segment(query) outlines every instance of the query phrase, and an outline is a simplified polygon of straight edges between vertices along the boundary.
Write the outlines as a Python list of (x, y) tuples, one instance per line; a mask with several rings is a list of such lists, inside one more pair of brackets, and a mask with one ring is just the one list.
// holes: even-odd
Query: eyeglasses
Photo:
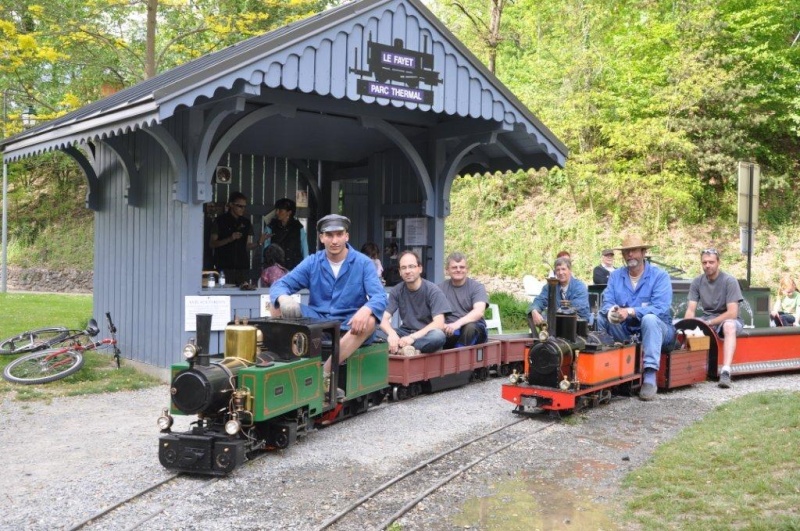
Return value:
[(417, 268), (419, 266), (416, 264), (414, 265), (404, 266), (400, 266), (399, 269), (400, 271), (413, 270)]
[(246, 208), (247, 205), (245, 204), (239, 204), (233, 203), (232, 206), (239, 208)]
[(702, 251), (701, 252), (701, 256), (704, 255), (715, 255), (719, 258), (720, 254), (715, 248), (709, 248)]

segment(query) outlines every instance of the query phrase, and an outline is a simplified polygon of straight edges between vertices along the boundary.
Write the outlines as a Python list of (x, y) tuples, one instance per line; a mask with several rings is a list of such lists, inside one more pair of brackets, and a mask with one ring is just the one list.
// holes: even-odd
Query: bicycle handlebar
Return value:
[(109, 330), (111, 334), (115, 334), (117, 330), (116, 329), (115, 325), (113, 324), (110, 312), (105, 313)]

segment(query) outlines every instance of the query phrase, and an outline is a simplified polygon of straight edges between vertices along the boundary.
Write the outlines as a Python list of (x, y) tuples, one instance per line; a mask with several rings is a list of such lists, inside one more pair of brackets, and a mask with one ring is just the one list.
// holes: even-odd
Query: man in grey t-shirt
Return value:
[[(448, 301), (437, 285), (421, 277), (422, 267), (419, 257), (413, 251), (403, 251), (398, 260), (399, 272), (403, 282), (393, 287), (388, 295), (388, 303), (380, 325), (382, 335), (389, 341), (389, 354), (397, 354), (402, 348), (403, 352), (410, 350), (426, 353), (434, 352), (441, 349), (446, 339), (444, 331), (445, 315), (451, 311)], [(397, 328), (392, 328), (391, 319), (396, 310), (403, 324)]]
[(438, 285), (445, 295), (452, 310), (447, 316), (444, 331), (447, 337), (444, 347), (450, 348), (473, 345), (486, 342), (487, 338), (486, 324), (484, 314), (489, 301), (485, 288), (480, 282), (468, 277), (467, 258), (461, 253), (451, 253), (447, 258), (445, 272), (451, 278)]
[(728, 389), (731, 385), (731, 365), (735, 354), (737, 334), (742, 330), (743, 324), (739, 316), (739, 305), (743, 298), (738, 282), (734, 277), (719, 270), (720, 256), (716, 249), (711, 248), (701, 251), (701, 261), (704, 273), (694, 279), (690, 287), (687, 309), (684, 318), (694, 318), (698, 304), (702, 306), (704, 314), (699, 318), (715, 328), (718, 334), (724, 338), (723, 357), (723, 365), (720, 372), (719, 386)]

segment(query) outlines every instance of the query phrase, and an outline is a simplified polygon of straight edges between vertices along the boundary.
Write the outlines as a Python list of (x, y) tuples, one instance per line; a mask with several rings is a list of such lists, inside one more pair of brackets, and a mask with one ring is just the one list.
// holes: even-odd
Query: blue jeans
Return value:
[(611, 324), (604, 313), (599, 313), (597, 317), (598, 329), (603, 330), (609, 334), (617, 341), (625, 341), (630, 339), (632, 334), (639, 334), (644, 362), (644, 368), (658, 370), (660, 363), (661, 352), (671, 350), (675, 340), (675, 330), (674, 326), (666, 324), (653, 314), (647, 314), (642, 318), (640, 327), (629, 327), (628, 321), (618, 324)]
[[(431, 353), (441, 350), (445, 342), (446, 338), (444, 331), (436, 329), (429, 332), (424, 336), (414, 340), (413, 347), (423, 353)], [(399, 337), (408, 336), (418, 331), (402, 327), (394, 328)], [(386, 334), (380, 329), (377, 333), (379, 337), (386, 339)]]
[(455, 331), (454, 335), (447, 338), (444, 347), (449, 349), (465, 346), (471, 346), (480, 343), (485, 343), (488, 339), (487, 334), (487, 330), (483, 322), (473, 322), (466, 324), (458, 330)]

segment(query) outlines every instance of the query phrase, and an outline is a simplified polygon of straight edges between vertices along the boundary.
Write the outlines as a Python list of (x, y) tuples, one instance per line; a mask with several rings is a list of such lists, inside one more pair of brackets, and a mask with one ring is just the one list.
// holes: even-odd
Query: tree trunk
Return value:
[(157, 20), (158, 0), (147, 0), (146, 35), (146, 46), (145, 69), (145, 79), (149, 79), (155, 76), (156, 72), (155, 57), (155, 45)]

